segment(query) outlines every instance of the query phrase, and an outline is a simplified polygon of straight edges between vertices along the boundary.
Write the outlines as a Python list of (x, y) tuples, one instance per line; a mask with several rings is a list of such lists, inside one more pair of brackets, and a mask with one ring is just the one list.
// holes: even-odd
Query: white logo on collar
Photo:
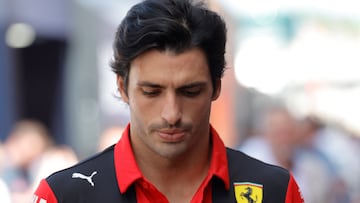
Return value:
[(94, 187), (94, 183), (92, 179), (95, 174), (96, 176), (97, 172), (98, 171), (94, 171), (90, 176), (87, 176), (80, 173), (74, 173), (72, 174), (72, 178), (77, 178), (84, 179), (88, 181), (92, 187)]

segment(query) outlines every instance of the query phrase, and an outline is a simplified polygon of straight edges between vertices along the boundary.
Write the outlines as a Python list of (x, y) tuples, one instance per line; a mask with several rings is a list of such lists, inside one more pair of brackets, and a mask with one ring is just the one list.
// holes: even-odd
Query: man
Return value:
[(293, 169), (294, 165), (294, 158), (296, 150), (298, 147), (299, 138), (297, 131), (297, 127), (295, 118), (287, 108), (280, 104), (278, 105), (271, 105), (267, 107), (256, 122), (258, 128), (254, 130), (260, 134), (252, 135), (246, 140), (243, 141), (239, 149), (243, 152), (255, 158), (271, 164), (280, 166), (289, 170)]
[(146, 0), (131, 8), (119, 27), (115, 38), (113, 70), (117, 75), (117, 84), (123, 101), (129, 105), (130, 113), (130, 123), (125, 130), (119, 142), (98, 155), (70, 168), (54, 174), (42, 181), (35, 194), (34, 202), (111, 202), (170, 203), (251, 202), (291, 202), (295, 203), (302, 202), (297, 186), (291, 174), (283, 169), (262, 163), (234, 150), (226, 149), (219, 136), (209, 122), (211, 104), (220, 95), (221, 81), (225, 64), (224, 58), (226, 38), (226, 29), (223, 20), (215, 13), (198, 4), (185, 0)]

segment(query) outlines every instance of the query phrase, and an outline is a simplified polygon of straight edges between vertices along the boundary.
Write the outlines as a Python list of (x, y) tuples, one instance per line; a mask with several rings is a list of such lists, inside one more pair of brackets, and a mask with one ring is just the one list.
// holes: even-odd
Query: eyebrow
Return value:
[(163, 86), (161, 86), (161, 85), (146, 81), (140, 81), (142, 82), (138, 82), (137, 85), (138, 86), (145, 86), (155, 88), (163, 88)]
[(196, 82), (188, 84), (187, 84), (180, 87), (179, 88), (179, 89), (183, 89), (197, 87), (201, 87), (206, 86), (206, 82)]
[[(197, 87), (201, 87), (206, 86), (206, 82), (198, 81), (200, 82), (195, 82), (187, 84), (184, 85), (177, 88), (175, 89), (183, 89)], [(143, 86), (155, 88), (163, 88), (165, 87), (159, 84), (154, 83), (146, 81), (142, 81), (137, 84), (139, 86)]]

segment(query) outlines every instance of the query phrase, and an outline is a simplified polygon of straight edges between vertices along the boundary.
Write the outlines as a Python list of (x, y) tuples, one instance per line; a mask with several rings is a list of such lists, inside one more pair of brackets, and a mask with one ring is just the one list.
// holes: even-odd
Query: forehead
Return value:
[(204, 52), (198, 48), (194, 48), (181, 53), (175, 53), (171, 51), (165, 51), (151, 50), (146, 52), (139, 56), (131, 63), (130, 74), (131, 80), (150, 80), (157, 83), (173, 81), (171, 82), (193, 82), (196, 80), (210, 80), (210, 75), (208, 66), (206, 58)]

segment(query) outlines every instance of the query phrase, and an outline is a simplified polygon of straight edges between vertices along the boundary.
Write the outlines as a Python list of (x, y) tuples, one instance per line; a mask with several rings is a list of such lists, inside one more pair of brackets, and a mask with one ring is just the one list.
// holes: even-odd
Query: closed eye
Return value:
[(202, 88), (198, 86), (194, 86), (196, 87), (192, 87), (184, 88), (180, 89), (180, 93), (185, 96), (188, 97), (195, 97), (199, 95), (200, 95), (200, 94), (202, 90)]
[(151, 97), (159, 95), (161, 92), (162, 91), (158, 88), (145, 87), (141, 88), (141, 90), (143, 95)]
[(141, 93), (146, 96), (148, 97), (152, 97), (156, 96), (160, 94), (163, 88), (163, 87), (157, 84), (156, 84), (149, 82), (143, 81), (138, 83), (138, 87)]

